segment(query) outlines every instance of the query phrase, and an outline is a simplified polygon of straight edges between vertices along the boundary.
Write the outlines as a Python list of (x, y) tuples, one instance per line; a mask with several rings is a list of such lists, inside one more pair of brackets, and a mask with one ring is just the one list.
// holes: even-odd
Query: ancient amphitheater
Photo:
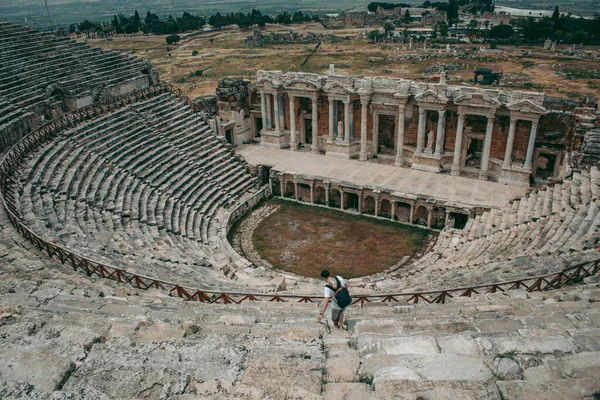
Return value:
[[(296, 76), (290, 81), (279, 73), (260, 72), (256, 84), (233, 79), (219, 83), (219, 115), (211, 120), (203, 107), (163, 81), (149, 62), (86, 46), (54, 33), (42, 33), (8, 23), (0, 23), (0, 131), (3, 153), (0, 169), (0, 397), (8, 399), (210, 398), (221, 399), (594, 399), (600, 397), (600, 292), (598, 275), (600, 224), (596, 110), (582, 104), (556, 111), (559, 100), (504, 92), (492, 100), (471, 88), (444, 88), (402, 81), (399, 96), (387, 82), (382, 90), (341, 77)], [(322, 292), (320, 281), (265, 268), (245, 239), (227, 240), (231, 227), (243, 216), (242, 230), (269, 213), (260, 201), (272, 195), (439, 230), (439, 238), (418, 258), (392, 266), (380, 274), (349, 280), (355, 302), (349, 312), (348, 331), (316, 323)], [(544, 184), (529, 188), (527, 179), (544, 153), (556, 164)], [(463, 134), (482, 148), (478, 166), (473, 166), (470, 144), (461, 150)], [(536, 145), (537, 124), (565, 128), (562, 134), (541, 129), (538, 135), (556, 146)], [(322, 107), (334, 111), (289, 113), (289, 109)], [(409, 117), (408, 109), (419, 107), (418, 118)], [(381, 147), (376, 142), (391, 139), (397, 144)], [(262, 146), (241, 144), (260, 137)], [(469, 119), (462, 111), (474, 113), (485, 120)], [(503, 139), (501, 149), (492, 140), (492, 134)], [(394, 116), (405, 123), (391, 129)], [(353, 126), (360, 126), (361, 136), (354, 139)]]

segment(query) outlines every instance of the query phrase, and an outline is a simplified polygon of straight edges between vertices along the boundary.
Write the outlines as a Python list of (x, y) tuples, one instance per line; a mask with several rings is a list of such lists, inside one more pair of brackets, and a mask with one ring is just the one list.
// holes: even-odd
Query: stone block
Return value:
[(389, 354), (434, 354), (438, 353), (438, 349), (436, 341), (433, 337), (427, 336), (407, 336), (403, 337), (397, 337), (381, 340), (380, 348), (382, 353)]
[(404, 370), (409, 370), (415, 373), (413, 376), (424, 380), (461, 381), (487, 381), (493, 377), (492, 373), (486, 364), (492, 360), (485, 357), (479, 357), (456, 355), (434, 354), (436, 355), (404, 355), (400, 357), (396, 355), (371, 354), (363, 358), (363, 363), (359, 371), (361, 375), (369, 375), (375, 377), (377, 372), (383, 368), (400, 368)]
[(256, 318), (252, 316), (240, 315), (235, 314), (233, 315), (223, 315), (219, 317), (217, 321), (226, 325), (236, 325), (253, 324), (257, 322)]
[(457, 399), (466, 400), (498, 400), (498, 394), (496, 389), (490, 387), (486, 382), (470, 381), (447, 381), (407, 379), (402, 379), (400, 374), (397, 376), (392, 375), (385, 379), (380, 379), (375, 383), (376, 393), (376, 399), (386, 400), (389, 399), (412, 400), (418, 399), (437, 400)]
[(575, 399), (592, 398), (597, 388), (597, 380), (561, 379), (542, 383), (533, 383), (525, 381), (496, 381), (502, 399), (509, 400), (537, 400), (541, 399), (548, 400), (556, 400)]
[(328, 400), (370, 400), (375, 398), (375, 394), (371, 389), (370, 385), (362, 383), (326, 383), (324, 390), (324, 398)]
[(478, 338), (480, 347), (485, 354), (489, 354), (496, 355), (513, 352), (519, 354), (553, 354), (557, 351), (564, 353), (574, 353), (578, 350), (570, 338), (566, 338), (557, 336), (550, 337), (498, 337)]
[(437, 337), (437, 343), (440, 349), (441, 353), (446, 354), (456, 354), (467, 355), (472, 356), (481, 355), (481, 352), (476, 340), (469, 335), (454, 335), (450, 336)]
[(59, 389), (63, 381), (67, 379), (71, 373), (75, 368), (75, 364), (71, 361), (65, 358), (43, 353), (29, 352), (16, 348), (0, 350), (0, 377), (4, 380), (11, 380), (26, 381), (35, 387), (37, 391), (46, 392), (50, 392)]

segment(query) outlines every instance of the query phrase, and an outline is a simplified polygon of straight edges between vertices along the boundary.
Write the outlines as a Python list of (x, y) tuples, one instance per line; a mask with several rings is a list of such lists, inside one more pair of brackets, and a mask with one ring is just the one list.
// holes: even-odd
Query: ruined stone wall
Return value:
[(239, 112), (243, 110), (246, 116), (248, 115), (249, 111), (248, 97), (252, 83), (242, 78), (234, 77), (229, 78), (223, 78), (219, 80), (217, 90), (216, 88), (217, 102), (220, 116), (225, 120), (232, 110)]

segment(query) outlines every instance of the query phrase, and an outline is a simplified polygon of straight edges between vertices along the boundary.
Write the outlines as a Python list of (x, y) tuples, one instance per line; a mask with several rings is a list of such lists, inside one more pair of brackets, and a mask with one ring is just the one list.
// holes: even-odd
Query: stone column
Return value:
[(374, 212), (375, 216), (378, 216), (379, 214), (379, 196), (374, 196), (375, 204), (375, 208)]
[(444, 228), (447, 228), (448, 226), (449, 219), (449, 215), (450, 215), (448, 211), (446, 209), (445, 215), (445, 219)]
[(494, 121), (494, 115), (492, 115), (487, 117), (487, 125), (483, 151), (480, 171), (479, 174), (479, 180), (487, 180), (490, 154), (492, 138), (493, 129)]
[(295, 105), (295, 97), (291, 95), (289, 96), (290, 114), (290, 150), (295, 151), (297, 150), (297, 146), (298, 144), (296, 136), (296, 128)]
[(441, 155), (443, 151), (443, 138), (445, 119), (445, 110), (439, 110), (438, 113), (438, 120), (436, 140), (435, 149), (435, 154), (441, 156)]
[(280, 108), (279, 95), (277, 95), (279, 94), (273, 95), (274, 117), (275, 132), (279, 132), (281, 131), (280, 126)]
[(310, 188), (310, 203), (313, 204), (314, 202), (314, 183), (312, 182), (309, 184)]
[(428, 209), (427, 222), (427, 228), (431, 228), (432, 216), (432, 210), (430, 209)]
[(266, 124), (267, 130), (271, 130), (272, 128), (272, 120), (271, 101), (271, 96), (270, 94), (266, 94)]
[(460, 176), (460, 166), (461, 150), (463, 138), (463, 132), (466, 115), (459, 112), (458, 117), (457, 129), (455, 141), (454, 152), (453, 164), (451, 170), (451, 174), (455, 176)]
[(395, 200), (391, 200), (391, 220), (394, 221), (395, 219), (396, 206), (396, 202)]
[(282, 133), (285, 129), (285, 109), (284, 104), (285, 104), (284, 100), (283, 95), (278, 95), (278, 100), (280, 104), (279, 109), (280, 116), (279, 117), (280, 129)]
[(509, 168), (511, 165), (512, 159), (511, 161), (513, 147), (516, 128), (517, 118), (511, 116), (510, 120), (510, 124), (505, 153), (504, 161), (503, 164), (503, 168)]
[(418, 131), (417, 136), (416, 153), (421, 153), (423, 150), (423, 144), (425, 128), (426, 120), (426, 111), (424, 108), (420, 107), (419, 108)]
[(531, 170), (532, 166), (532, 161), (535, 142), (537, 131), (539, 120), (533, 120), (532, 123), (530, 134), (527, 151), (526, 158), (524, 166), (524, 169)]
[(372, 142), (374, 154), (378, 154), (378, 140), (379, 120), (379, 115), (375, 110), (373, 113), (373, 137)]
[(311, 112), (312, 118), (312, 153), (318, 153), (318, 111), (317, 100), (316, 96), (311, 98), (312, 102), (311, 106), (313, 111)]
[(404, 140), (405, 118), (405, 104), (399, 105), (397, 128), (397, 136), (396, 151), (395, 166), (403, 166), (403, 146)]
[(359, 156), (359, 161), (367, 161), (367, 126), (368, 104), (368, 100), (361, 100), (361, 144)]
[(294, 185), (294, 190), (295, 200), (298, 200), (298, 185), (297, 181), (293, 181)]
[(280, 196), (283, 197), (284, 197), (285, 191), (285, 187), (283, 177), (280, 180)]
[(413, 224), (414, 214), (414, 204), (410, 204), (410, 208), (409, 223), (412, 224)]
[(361, 193), (357, 195), (358, 199), (358, 212), (359, 214), (362, 213), (362, 200), (363, 194)]
[(327, 207), (329, 207), (329, 195), (330, 191), (329, 190), (329, 186), (327, 185), (325, 185), (325, 202)]
[(329, 129), (327, 142), (328, 144), (332, 144), (335, 138), (334, 137), (335, 124), (338, 122), (334, 120), (334, 106), (335, 100), (330, 99), (328, 100), (329, 104)]
[(262, 125), (262, 130), (265, 131), (267, 130), (267, 120), (266, 101), (265, 94), (262, 90), (260, 93), (261, 97), (261, 113), (262, 121), (263, 127)]
[(344, 103), (344, 141), (348, 142), (350, 139), (350, 100), (346, 100), (342, 103)]
[(344, 192), (342, 188), (340, 188), (340, 206), (341, 210), (344, 210)]

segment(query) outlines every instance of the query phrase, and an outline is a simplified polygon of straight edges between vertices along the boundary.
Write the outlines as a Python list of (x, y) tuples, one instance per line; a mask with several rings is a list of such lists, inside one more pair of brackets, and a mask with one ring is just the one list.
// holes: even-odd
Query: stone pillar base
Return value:
[(401, 156), (396, 156), (395, 161), (395, 166), (397, 166), (402, 167), (404, 163), (403, 157)]
[(519, 166), (514, 165), (507, 168), (503, 168), (499, 171), (498, 178), (498, 182), (500, 183), (512, 185), (514, 186), (529, 187), (529, 178), (531, 171), (525, 169)]
[(488, 179), (488, 172), (486, 171), (480, 171), (479, 174), (478, 179), (483, 181), (487, 181)]
[(460, 176), (460, 168), (458, 167), (454, 167), (454, 165), (451, 169), (451, 175), (454, 176)]
[(368, 157), (366, 152), (360, 152), (359, 156), (359, 160), (362, 161), (366, 161)]
[(265, 131), (261, 131), (261, 137), (260, 146), (276, 148), (290, 148), (290, 136), (289, 132)]
[(440, 165), (441, 161), (441, 156), (428, 153), (419, 153), (415, 151), (412, 160), (413, 160), (411, 168), (417, 170), (438, 173), (441, 171)]
[(360, 142), (350, 142), (339, 140), (337, 140), (332, 143), (327, 144), (326, 156), (330, 156), (334, 157), (350, 159), (359, 157), (360, 149)]

